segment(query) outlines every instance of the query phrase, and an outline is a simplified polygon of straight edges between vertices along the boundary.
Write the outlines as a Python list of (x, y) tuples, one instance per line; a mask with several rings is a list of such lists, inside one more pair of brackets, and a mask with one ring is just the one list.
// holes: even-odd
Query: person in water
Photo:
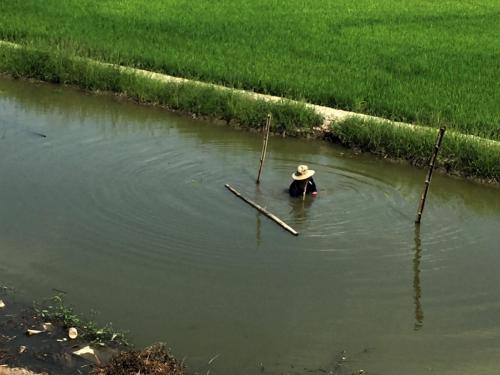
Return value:
[(289, 192), (290, 196), (295, 197), (299, 197), (303, 196), (304, 191), (306, 188), (306, 194), (310, 194), (313, 196), (317, 196), (317, 190), (316, 185), (312, 177), (316, 171), (308, 169), (308, 165), (300, 165), (297, 167), (297, 171), (292, 174), (293, 181), (289, 188)]

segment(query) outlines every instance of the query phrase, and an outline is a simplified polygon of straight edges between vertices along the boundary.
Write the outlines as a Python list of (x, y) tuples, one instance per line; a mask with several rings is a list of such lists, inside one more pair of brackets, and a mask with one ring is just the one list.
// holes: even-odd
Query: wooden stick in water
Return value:
[(259, 184), (260, 182), (261, 173), (263, 168), (264, 160), (266, 155), (267, 147), (269, 136), (271, 121), (272, 117), (269, 113), (266, 120), (266, 125), (264, 133), (263, 144), (263, 146), (260, 159), (260, 163), (256, 183)]
[(434, 147), (434, 151), (429, 164), (429, 169), (425, 181), (423, 193), (422, 192), (420, 203), (417, 212), (415, 223), (420, 225), (422, 214), (424, 209), (426, 198), (431, 180), (432, 174), (439, 149), (446, 129), (445, 127), (441, 127), (439, 131), (435, 146)]
[(235, 195), (268, 217), (272, 220), (274, 221), (286, 230), (293, 234), (293, 235), (298, 236), (299, 233), (292, 228), (276, 216), (254, 202), (240, 194), (238, 191), (233, 188), (228, 184), (225, 184), (225, 187)]

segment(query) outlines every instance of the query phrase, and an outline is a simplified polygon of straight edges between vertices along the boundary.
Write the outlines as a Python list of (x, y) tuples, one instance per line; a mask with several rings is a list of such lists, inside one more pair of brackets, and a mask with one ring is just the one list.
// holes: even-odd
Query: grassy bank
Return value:
[(78, 0), (59, 1), (7, 0), (3, 4), (0, 16), (0, 38), (35, 47), (40, 50), (57, 51), (216, 83), (294, 98), (302, 98), (314, 103), (375, 115), (391, 119), (434, 126), (445, 125), (451, 129), (492, 139), (500, 140), (500, 91), (497, 86), (500, 79), (500, 45), (497, 40), (500, 33), (500, 2), (493, 0), (467, 2), (456, 0), (441, 2), (403, 0), (399, 1), (383, 0), (377, 1), (319, 0), (304, 2), (299, 0), (209, 1), (152, 0), (146, 3), (139, 0), (110, 1)]
[[(387, 122), (361, 119), (354, 117), (333, 125), (332, 130), (335, 140), (347, 146), (370, 152), (386, 157), (407, 160), (413, 164), (421, 167), (427, 165), (436, 140), (437, 130), (428, 128), (399, 125)], [(457, 174), (462, 176), (479, 178), (489, 182), (500, 183), (500, 143), (474, 137), (467, 136), (453, 131), (447, 131), (437, 159), (436, 167), (442, 169), (451, 174)]]
[(0, 72), (6, 73), (15, 77), (32, 78), (54, 83), (72, 84), (87, 90), (99, 90), (121, 93), (139, 102), (161, 105), (171, 109), (219, 119), (246, 127), (263, 127), (268, 112), (273, 115), (273, 131), (292, 135), (321, 124), (323, 118), (302, 104), (285, 100), (278, 102), (271, 102), (253, 99), (245, 95), (228, 90), (222, 90), (210, 85), (201, 85), (194, 83), (163, 82), (149, 78), (126, 69), (121, 69), (115, 66), (96, 63), (90, 60), (72, 56), (60, 51), (49, 52), (26, 48), (18, 48), (0, 43)]
[[(176, 82), (154, 79), (126, 68), (96, 62), (92, 60), (71, 56), (58, 52), (52, 53), (0, 43), (0, 71), (16, 77), (31, 78), (52, 82), (75, 85), (87, 90), (102, 90), (123, 94), (141, 103), (150, 103), (164, 106), (171, 109), (219, 119), (246, 127), (258, 128), (264, 125), (267, 113), (273, 113), (273, 131), (288, 134), (312, 134), (312, 128), (321, 124), (323, 118), (303, 104), (286, 100), (275, 102), (252, 98), (251, 96), (230, 90), (221, 89), (214, 86), (189, 82)], [(395, 159), (405, 159), (418, 166), (426, 165), (435, 140), (436, 130), (431, 128), (396, 124), (389, 121), (364, 120), (357, 116), (343, 121), (332, 124), (333, 139), (341, 144)], [(498, 142), (462, 134), (455, 131), (448, 131), (438, 162), (438, 167), (449, 173), (478, 178), (489, 182), (500, 183), (500, 148)]]

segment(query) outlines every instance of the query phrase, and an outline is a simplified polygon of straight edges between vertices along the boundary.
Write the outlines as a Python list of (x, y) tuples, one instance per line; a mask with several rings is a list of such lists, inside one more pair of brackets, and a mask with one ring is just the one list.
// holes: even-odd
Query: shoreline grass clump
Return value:
[(28, 78), (41, 80), (53, 83), (74, 85), (86, 90), (95, 91), (107, 91), (122, 94), (140, 103), (147, 103), (159, 105), (175, 110), (210, 118), (221, 119), (229, 123), (251, 128), (263, 128), (268, 112), (274, 116), (272, 131), (291, 135), (295, 135), (321, 124), (324, 119), (312, 109), (301, 103), (284, 100), (275, 102), (252, 98), (248, 95), (210, 85), (191, 82), (177, 82), (161, 81), (119, 66), (104, 64), (87, 59), (67, 55), (58, 51), (53, 53), (4, 44), (0, 44), (0, 72), (6, 73), (16, 78)]
[(395, 120), (435, 127), (445, 126), (449, 129), (500, 141), (500, 111), (499, 68), (500, 2), (493, 0), (432, 2), (379, 0), (376, 4), (371, 0), (318, 0), (313, 2), (253, 0), (217, 1), (201, 0), (185, 2), (170, 0), (124, 0), (119, 2), (88, 0), (12, 0), (4, 2), (0, 16), (0, 40), (7, 40), (40, 50), (90, 58), (105, 62), (140, 68), (192, 79), (284, 97)]
[[(390, 158), (407, 160), (413, 164), (420, 167), (427, 166), (431, 154), (434, 147), (437, 130), (429, 128), (403, 125), (387, 121), (368, 120), (356, 117), (352, 117), (343, 121), (337, 122), (331, 126), (333, 140), (347, 146)], [(500, 143), (462, 134), (447, 130), (436, 163), (436, 167), (449, 173), (469, 177), (479, 178), (489, 182), (500, 183)]]

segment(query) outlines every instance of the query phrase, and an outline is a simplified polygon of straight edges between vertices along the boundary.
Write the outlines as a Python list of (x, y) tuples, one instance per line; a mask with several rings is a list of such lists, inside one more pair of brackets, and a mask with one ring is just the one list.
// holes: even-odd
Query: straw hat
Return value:
[(315, 171), (313, 170), (308, 169), (308, 166), (306, 165), (299, 165), (296, 172), (292, 174), (292, 178), (295, 180), (303, 180), (312, 177), (315, 173)]

